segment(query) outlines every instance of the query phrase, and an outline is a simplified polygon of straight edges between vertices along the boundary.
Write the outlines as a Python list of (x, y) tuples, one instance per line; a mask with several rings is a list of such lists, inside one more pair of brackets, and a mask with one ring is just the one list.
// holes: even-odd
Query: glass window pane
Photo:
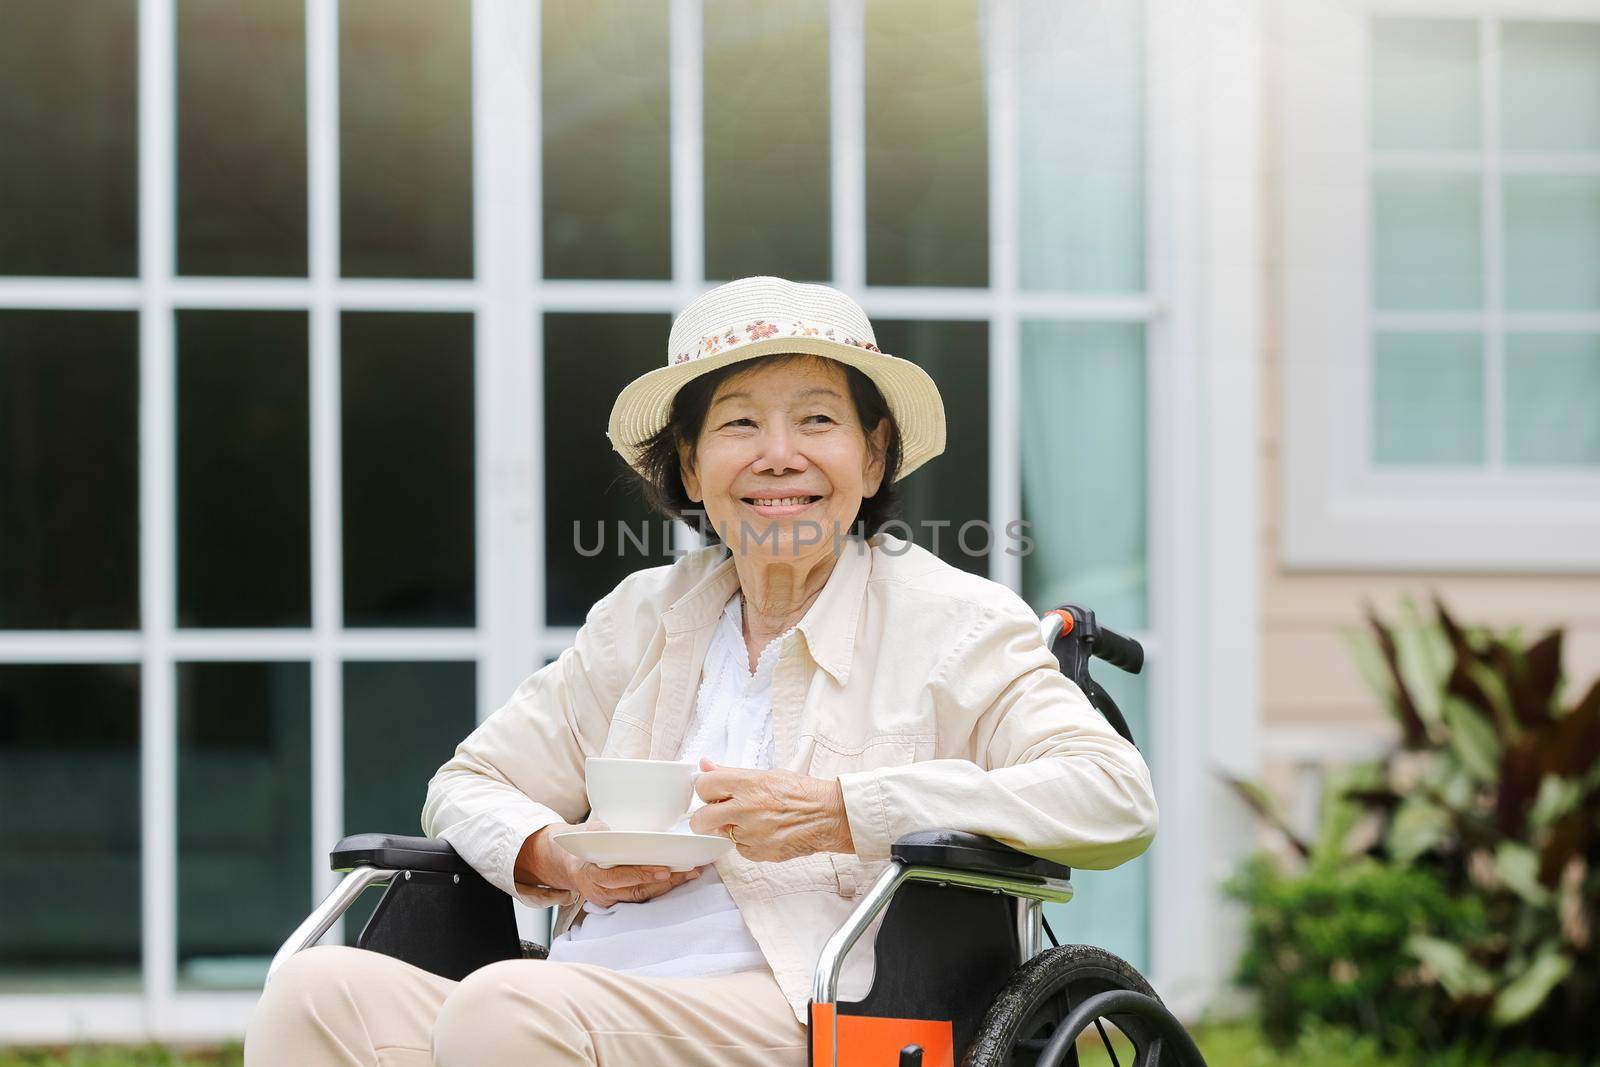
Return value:
[[(375, 832), (418, 836), (428, 782), (475, 726), (476, 678), (474, 662), (352, 662), (343, 665), (344, 731), (344, 833)], [(345, 942), (353, 945), (382, 893), (370, 890), (346, 913)]]
[(1580, 174), (1506, 174), (1503, 179), (1505, 207), (1505, 304), (1511, 310), (1600, 310), (1600, 177)]
[[(1111, 628), (1143, 629), (1147, 619), (1146, 522), (1146, 384), (1143, 324), (1037, 322), (1023, 322), (1020, 413), (1022, 506), (1033, 548), (1022, 559), (1023, 597), (1039, 612), (1068, 601), (1092, 608)], [(1087, 446), (1075, 455), (1061, 449), (1063, 422), (1070, 420), (1070, 438)]]
[(1484, 461), (1484, 397), (1482, 336), (1475, 333), (1424, 333), (1378, 332), (1374, 338), (1372, 455), (1378, 465), (1437, 465), (1478, 464)]
[(1028, 0), (1023, 7), (1019, 44), (1018, 109), (1020, 284), (1025, 288), (1104, 292), (1137, 291), (1144, 288), (1144, 162), (1143, 41), (1141, 4), (1061, 4), (1054, 0)]
[[(670, 523), (651, 510), (634, 487), (637, 477), (611, 447), (605, 429), (613, 403), (621, 389), (634, 378), (663, 364), (671, 318), (652, 314), (550, 314), (545, 316), (544, 407), (547, 621), (551, 625), (581, 625), (590, 607), (631, 571), (670, 562)], [(596, 352), (608, 353), (606, 360), (596, 360)]]
[(139, 385), (137, 313), (125, 312), (29, 311), (0, 310), (0, 546), (0, 629), (130, 629), (139, 627)]
[(342, 462), (344, 617), (346, 626), (473, 626), (475, 615), (474, 325), (470, 313), (344, 313), (342, 316)]
[[(881, 350), (919, 364), (935, 381), (943, 400), (947, 422), (947, 450), (896, 485), (911, 539), (954, 566), (985, 576), (990, 572), (990, 554), (1007, 548), (1004, 529), (989, 529), (989, 414), (988, 323), (984, 321), (881, 321), (872, 324)], [(898, 537), (907, 537), (907, 529), (893, 524), (887, 530)]]
[(988, 206), (986, 94), (977, 5), (971, 0), (874, 0), (865, 11), (867, 281), (872, 285), (986, 286), (988, 282)]
[[(1150, 968), (1148, 913), (1153, 856), (1150, 851), (1111, 870), (1074, 869), (1072, 877), (1074, 896), (1069, 904), (1045, 904), (1047, 918), (1061, 943), (1091, 943), (1119, 955), (1145, 974)], [(1150, 666), (1139, 675), (1129, 675), (1095, 660), (1091, 675), (1112, 697), (1127, 720), (1135, 740), (1147, 761), (1154, 760), (1149, 723)], [(1085, 1063), (1104, 1062), (1086, 1058)]]
[(1505, 358), (1506, 402), (1506, 457), (1512, 464), (1600, 464), (1600, 334), (1511, 333), (1507, 335)]
[(0, 274), (130, 276), (137, 273), (138, 149), (137, 0), (107, 0), (79, 17), (67, 17), (58, 0), (11, 0), (0, 11), (0, 156)]
[(0, 933), (0, 991), (135, 989), (140, 987), (141, 905), (140, 668), (136, 665), (0, 665), (0, 809), (10, 814), (0, 824)]
[(473, 239), (470, 3), (466, 0), (340, 0), (340, 207), (341, 271), (344, 277), (472, 277)]
[(187, 627), (310, 626), (310, 539), (308, 321), (304, 312), (184, 310), (177, 315), (178, 625)]
[(1371, 23), (1372, 42), (1371, 105), (1372, 146), (1378, 150), (1472, 150), (1480, 145), (1478, 25), (1475, 21), (1422, 18), (1374, 18)]
[(670, 165), (667, 4), (619, 0), (587, 0), (581, 3), (542, 3), (541, 62), (544, 275), (551, 278), (666, 279), (671, 277)]
[(1600, 152), (1600, 24), (1572, 22), (1507, 22), (1501, 25), (1503, 148), (1512, 151)]
[(305, 275), (307, 270), (305, 7), (276, 0), (237, 0), (223, 5), (207, 0), (182, 0), (177, 9), (177, 270), (188, 275)]
[(831, 277), (828, 7), (826, 0), (708, 0), (704, 9), (704, 154), (705, 274), (710, 280), (774, 274), (796, 280), (825, 280)]
[(310, 665), (302, 662), (205, 662), (177, 664), (178, 752), (178, 980), (180, 988), (260, 989), (272, 954), (312, 905), (310, 761)]
[(1374, 300), (1380, 310), (1435, 310), (1472, 309), (1482, 307), (1482, 276), (1480, 178), (1474, 174), (1377, 173), (1373, 177)]

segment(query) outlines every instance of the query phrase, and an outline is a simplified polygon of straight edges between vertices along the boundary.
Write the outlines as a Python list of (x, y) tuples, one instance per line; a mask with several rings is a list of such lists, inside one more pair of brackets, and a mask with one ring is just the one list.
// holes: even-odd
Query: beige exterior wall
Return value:
[(1498, 627), (1517, 625), (1540, 631), (1557, 625), (1566, 628), (1564, 659), (1570, 689), (1589, 686), (1600, 673), (1600, 574), (1339, 572), (1288, 570), (1281, 562), (1280, 531), (1282, 503), (1280, 458), (1283, 434), (1281, 373), (1282, 217), (1278, 53), (1271, 47), (1264, 50), (1262, 368), (1261, 504), (1262, 680), (1263, 719), (1270, 765), (1273, 733), (1284, 728), (1358, 728), (1384, 732), (1388, 718), (1355, 668), (1342, 634), (1363, 625), (1363, 602), (1370, 601), (1382, 617), (1393, 617), (1406, 595), (1425, 607), (1436, 593), (1462, 622)]

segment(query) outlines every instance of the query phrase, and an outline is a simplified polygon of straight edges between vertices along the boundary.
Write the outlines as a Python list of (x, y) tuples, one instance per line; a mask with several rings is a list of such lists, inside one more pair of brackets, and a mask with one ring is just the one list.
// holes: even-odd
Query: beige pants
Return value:
[(490, 965), (456, 983), (376, 952), (340, 946), (319, 946), (292, 956), (267, 987), (247, 1027), (244, 1067), (499, 1067), (677, 1065), (748, 1067), (804, 1067), (808, 1060), (807, 1035), (769, 971), (705, 978), (641, 978), (590, 965), (517, 959)]

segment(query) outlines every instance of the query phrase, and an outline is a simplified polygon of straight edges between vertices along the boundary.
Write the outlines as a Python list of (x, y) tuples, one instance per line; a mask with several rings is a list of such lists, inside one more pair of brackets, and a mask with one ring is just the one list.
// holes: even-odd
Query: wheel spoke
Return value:
[(1161, 1052), (1163, 1044), (1158, 1036), (1149, 1041), (1144, 1047), (1139, 1049), (1131, 1067), (1157, 1067), (1161, 1061)]
[(1112, 1063), (1112, 1067), (1121, 1067), (1111, 1042), (1107, 1035), (1101, 1020), (1097, 1018), (1095, 1021), (1095, 1025)]

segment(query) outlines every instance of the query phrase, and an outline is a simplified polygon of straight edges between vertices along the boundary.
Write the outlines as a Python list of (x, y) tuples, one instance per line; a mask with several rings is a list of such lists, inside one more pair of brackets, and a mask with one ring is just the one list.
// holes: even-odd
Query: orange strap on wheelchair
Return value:
[(879, 1067), (898, 1063), (899, 1051), (908, 1045), (916, 1044), (922, 1046), (924, 1067), (953, 1067), (953, 1022), (946, 1020), (905, 1019), (849, 1015), (837, 1015), (838, 1055), (835, 1061), (833, 1043), (835, 1015), (834, 1005), (812, 1003), (811, 1008), (811, 1067)]
[(1072, 632), (1075, 626), (1075, 622), (1072, 614), (1064, 609), (1057, 608), (1046, 613), (1059, 616), (1062, 620), (1063, 624), (1057, 639), (1067, 636)]

